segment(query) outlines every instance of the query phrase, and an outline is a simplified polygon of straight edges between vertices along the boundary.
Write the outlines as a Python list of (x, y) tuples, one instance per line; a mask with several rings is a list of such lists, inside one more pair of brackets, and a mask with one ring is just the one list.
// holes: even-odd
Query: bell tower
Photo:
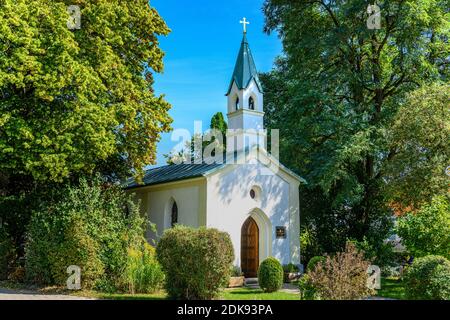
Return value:
[(228, 129), (233, 130), (227, 134), (227, 145), (230, 146), (234, 143), (234, 149), (238, 151), (253, 147), (255, 145), (265, 148), (265, 134), (263, 124), (264, 117), (263, 106), (263, 93), (257, 70), (255, 64), (246, 35), (246, 25), (250, 23), (244, 18), (241, 22), (244, 26), (244, 33), (231, 81), (226, 95), (228, 100), (228, 107), (227, 111), (228, 123)]

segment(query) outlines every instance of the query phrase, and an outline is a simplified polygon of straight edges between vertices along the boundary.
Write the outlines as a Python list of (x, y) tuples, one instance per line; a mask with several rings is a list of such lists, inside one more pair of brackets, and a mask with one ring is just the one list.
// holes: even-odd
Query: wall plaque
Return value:
[(285, 239), (286, 237), (286, 227), (282, 226), (277, 226), (276, 229), (276, 238), (279, 239)]

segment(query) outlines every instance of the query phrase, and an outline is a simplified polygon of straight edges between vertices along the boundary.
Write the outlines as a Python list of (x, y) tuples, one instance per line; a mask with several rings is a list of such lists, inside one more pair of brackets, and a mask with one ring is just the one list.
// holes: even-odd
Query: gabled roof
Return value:
[[(200, 177), (206, 177), (217, 172), (228, 165), (233, 165), (231, 164), (227, 164), (225, 160), (224, 163), (218, 163), (208, 164), (204, 163), (200, 164), (174, 164), (150, 169), (146, 171), (143, 180), (143, 184), (139, 184), (132, 178), (127, 180), (124, 185), (124, 189), (130, 189), (178, 181), (187, 180)], [(266, 151), (253, 147), (252, 149), (258, 150), (261, 152), (273, 162), (282, 170), (302, 183), (307, 184), (307, 182), (301, 177), (283, 165)], [(234, 155), (234, 162), (238, 164), (238, 159), (244, 155), (244, 153), (238, 154), (235, 150)], [(250, 150), (246, 148), (245, 153), (248, 153)], [(225, 154), (223, 158), (228, 158)]]
[(147, 170), (144, 176), (143, 180), (143, 184), (139, 184), (132, 178), (128, 179), (124, 185), (126, 189), (136, 188), (140, 187), (160, 184), (195, 178), (204, 176), (211, 171), (225, 165), (223, 164), (208, 164), (205, 163), (201, 164), (188, 164), (168, 165)]
[(229, 87), (226, 95), (229, 95), (234, 82), (236, 84), (239, 90), (246, 89), (249, 85), (252, 79), (254, 80), (257, 85), (261, 93), (262, 91), (262, 87), (259, 79), (258, 74), (256, 67), (245, 33), (244, 34), (240, 49), (237, 59), (235, 67)]

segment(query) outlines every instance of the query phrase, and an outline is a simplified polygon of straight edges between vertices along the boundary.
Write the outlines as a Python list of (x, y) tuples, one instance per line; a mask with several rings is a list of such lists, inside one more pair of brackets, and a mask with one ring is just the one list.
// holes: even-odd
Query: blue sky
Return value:
[[(226, 101), (225, 94), (230, 81), (242, 37), (242, 25), (238, 22), (245, 16), (250, 23), (247, 30), (247, 36), (258, 70), (262, 72), (271, 70), (275, 59), (281, 52), (281, 44), (275, 33), (269, 36), (263, 32), (264, 18), (262, 9), (263, 0), (229, 0), (225, 1), (211, 0), (195, 0), (191, 1), (169, 0), (150, 0), (151, 6), (157, 9), (172, 31), (169, 36), (160, 38), (160, 44), (166, 55), (164, 59), (165, 68), (163, 74), (155, 75), (155, 89), (157, 94), (165, 94), (167, 99), (172, 105), (171, 115), (174, 120), (172, 125), (174, 129), (183, 128), (193, 132), (194, 121), (198, 120), (203, 121), (203, 130), (207, 129), (213, 114), (220, 111), (226, 114)], [(171, 141), (171, 133), (163, 135), (162, 140), (158, 145), (158, 165), (165, 165), (165, 155), (178, 143)]]

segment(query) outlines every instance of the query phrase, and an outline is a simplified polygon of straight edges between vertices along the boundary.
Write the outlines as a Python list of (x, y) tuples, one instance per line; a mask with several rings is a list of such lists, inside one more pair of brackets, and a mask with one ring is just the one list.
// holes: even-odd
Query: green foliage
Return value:
[(104, 273), (104, 265), (101, 260), (99, 254), (99, 245), (87, 232), (85, 224), (81, 221), (73, 220), (63, 232), (62, 238), (62, 242), (56, 243), (44, 243), (50, 246), (47, 248), (47, 257), (50, 268), (48, 271), (56, 285), (65, 286), (68, 276), (66, 271), (68, 266), (73, 265), (79, 266), (81, 270), (82, 280), (82, 286), (85, 290), (94, 288), (96, 281), (102, 277)]
[(404, 283), (402, 279), (396, 277), (392, 278), (388, 278), (382, 277), (381, 280), (381, 289), (377, 291), (377, 296), (391, 299), (400, 300), (404, 300), (406, 299), (405, 292), (405, 288)]
[(432, 255), (420, 258), (417, 258), (407, 270), (404, 279), (406, 291), (406, 295), (409, 299), (432, 300), (450, 300), (450, 261), (442, 256), (437, 256)]
[(154, 72), (161, 72), (163, 68), (163, 53), (159, 46), (158, 36), (169, 34), (169, 29), (155, 9), (150, 7), (147, 0), (125, 1), (78, 1), (81, 9), (81, 30), (71, 30), (67, 29), (67, 1), (27, 0), (0, 0), (0, 49), (2, 53), (0, 60), (0, 171), (29, 176), (38, 181), (63, 181), (75, 175), (91, 174), (100, 171), (110, 174), (130, 174), (135, 171), (139, 177), (144, 166), (155, 161), (155, 147), (161, 132), (168, 131), (171, 120), (168, 115), (169, 105), (163, 97), (155, 95), (152, 88)]
[(316, 288), (314, 287), (308, 274), (303, 274), (298, 283), (299, 287), (301, 300), (314, 300), (318, 299), (317, 292)]
[(222, 113), (223, 112), (218, 112), (211, 118), (210, 129), (216, 129), (220, 131), (223, 135), (226, 135), (226, 132), (228, 128), (227, 124)]
[(240, 267), (236, 266), (232, 266), (230, 273), (230, 276), (233, 277), (239, 277), (243, 276), (243, 272), (242, 272)]
[(128, 254), (127, 267), (124, 275), (125, 279), (124, 280), (128, 287), (128, 292), (132, 294), (139, 293), (153, 293), (162, 287), (164, 279), (164, 274), (158, 261), (156, 260), (155, 249), (149, 245), (145, 243), (140, 250), (133, 249), (129, 249)]
[(398, 255), (393, 251), (393, 247), (391, 243), (383, 241), (376, 243), (370, 243), (365, 236), (362, 241), (353, 240), (350, 242), (354, 243), (357, 249), (364, 253), (365, 258), (373, 264), (378, 265), (381, 269), (388, 267), (396, 265), (398, 262)]
[(130, 247), (138, 247), (144, 242), (143, 235), (144, 220), (140, 215), (139, 208), (132, 200), (131, 196), (126, 194), (117, 186), (104, 186), (99, 178), (89, 182), (85, 179), (81, 179), (79, 185), (66, 187), (53, 195), (53, 201), (43, 202), (39, 210), (34, 213), (28, 228), (28, 240), (26, 246), (26, 266), (27, 278), (34, 283), (64, 285), (67, 278), (66, 270), (69, 265), (78, 265), (82, 270), (82, 287), (91, 288), (102, 280), (107, 282), (118, 290), (122, 285), (121, 281), (127, 262), (127, 252)]
[(16, 255), (16, 251), (12, 239), (7, 232), (6, 228), (4, 228), (0, 223), (0, 280), (7, 280), (9, 273), (13, 270)]
[(315, 256), (311, 258), (308, 263), (306, 269), (307, 272), (312, 271), (313, 271), (318, 264), (322, 264), (327, 260), (326, 257), (322, 256)]
[(450, 260), (450, 203), (447, 197), (440, 196), (434, 198), (430, 204), (423, 206), (417, 213), (410, 213), (398, 219), (398, 234), (401, 238), (403, 243), (411, 254), (417, 257), (425, 256), (430, 254), (435, 255), (441, 255)]
[(283, 265), (283, 271), (286, 273), (294, 273), (299, 271), (299, 270), (298, 266), (293, 264), (294, 263), (290, 263), (286, 265)]
[(17, 265), (22, 265), (24, 253), (24, 247), (26, 228), (30, 220), (31, 212), (37, 208), (41, 203), (49, 198), (51, 186), (50, 184), (42, 185), (37, 186), (21, 176), (16, 176), (2, 175), (0, 172), (0, 219), (2, 222), (2, 229), (11, 241), (16, 253), (11, 263)]
[(448, 190), (448, 177), (444, 172), (450, 161), (450, 146), (448, 142), (450, 135), (450, 110), (449, 106), (450, 96), (450, 85), (446, 83), (435, 83), (429, 85), (425, 85), (407, 95), (405, 102), (399, 109), (393, 121), (393, 125), (390, 131), (392, 148), (396, 148), (395, 154), (386, 166), (385, 172), (387, 181), (386, 188), (386, 196), (391, 202), (405, 206), (419, 207), (423, 204), (431, 202), (433, 196), (446, 194)]
[(307, 225), (301, 224), (300, 229), (300, 237), (301, 257), (301, 261), (305, 266), (309, 260), (316, 255), (322, 253), (319, 243), (318, 235), (314, 231), (314, 229)]
[(221, 112), (217, 112), (211, 119), (210, 126), (210, 130), (203, 135), (198, 133), (193, 136), (190, 141), (186, 141), (184, 148), (181, 150), (164, 155), (167, 160), (167, 164), (171, 165), (183, 162), (187, 162), (189, 160), (193, 163), (200, 160), (204, 161), (205, 158), (214, 157), (226, 151), (226, 132), (228, 127)]
[(277, 259), (273, 257), (269, 257), (262, 262), (259, 267), (258, 272), (258, 279), (259, 285), (264, 292), (273, 292), (277, 291), (282, 288), (284, 274), (283, 269), (280, 263)]
[(234, 253), (232, 243), (228, 234), (214, 229), (201, 228), (197, 229), (183, 226), (176, 226), (164, 233), (157, 246), (157, 256), (158, 260), (161, 264), (166, 277), (166, 289), (170, 297), (177, 299), (200, 300), (211, 299), (217, 296), (220, 288), (228, 285), (232, 263), (234, 259)]
[[(402, 194), (387, 190), (386, 185), (393, 177), (393, 172), (414, 174), (415, 188), (424, 190), (439, 169), (441, 177), (445, 167), (434, 167), (423, 181), (421, 171), (429, 155), (435, 158), (429, 167), (448, 159), (448, 143), (443, 147), (442, 141), (447, 140), (448, 110), (442, 111), (449, 93), (439, 93), (432, 83), (449, 80), (448, 55), (450, 48), (450, 25), (447, 0), (412, 0), (376, 1), (382, 10), (382, 29), (370, 30), (366, 27), (368, 2), (364, 0), (336, 1), (278, 0), (265, 0), (266, 32), (278, 32), (283, 42), (283, 54), (277, 61), (275, 70), (261, 77), (265, 94), (265, 126), (269, 129), (280, 129), (280, 160), (306, 179), (309, 185), (301, 187), (300, 200), (304, 205), (301, 225), (315, 232), (307, 252), (309, 256), (343, 250), (347, 238), (362, 241), (365, 235), (371, 245), (382, 242), (389, 233), (391, 211), (388, 205), (392, 194)], [(437, 98), (432, 110), (442, 110), (427, 118), (422, 115), (414, 126), (429, 123), (432, 127), (415, 131), (404, 126), (402, 131), (410, 134), (396, 137), (395, 129), (401, 110), (406, 110), (412, 100), (417, 100), (414, 110), (421, 108), (424, 115), (429, 108), (424, 108), (434, 94)], [(425, 152), (419, 170), (415, 170), (413, 162), (402, 163), (401, 158), (408, 158), (409, 146), (400, 146), (399, 141), (418, 141), (410, 146), (424, 146), (433, 150)], [(420, 104), (416, 98), (430, 87), (432, 91), (427, 102)], [(408, 93), (420, 87), (424, 89), (415, 96), (408, 98)], [(428, 130), (434, 130), (432, 137), (437, 138), (426, 142)], [(415, 123), (415, 114), (413, 110), (409, 115), (409, 123)], [(419, 149), (410, 155), (412, 160), (420, 153)], [(404, 187), (397, 179), (396, 190)], [(446, 123), (442, 129), (431, 129)], [(436, 123), (431, 124), (432, 119), (439, 119)]]

